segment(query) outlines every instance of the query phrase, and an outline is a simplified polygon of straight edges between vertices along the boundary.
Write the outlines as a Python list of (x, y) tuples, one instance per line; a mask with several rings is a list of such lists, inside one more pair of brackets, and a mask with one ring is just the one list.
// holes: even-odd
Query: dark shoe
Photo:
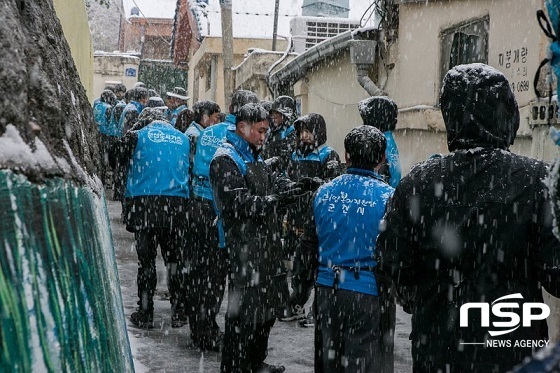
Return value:
[(151, 329), (154, 327), (153, 320), (153, 311), (148, 311), (140, 309), (136, 309), (138, 310), (130, 315), (130, 322), (137, 327), (144, 329)]
[(281, 373), (285, 371), (285, 367), (281, 365), (270, 365), (266, 363), (263, 362), (260, 366), (255, 369), (253, 369), (253, 372), (258, 373)]
[(310, 310), (306, 317), (298, 322), (299, 326), (308, 328), (310, 327), (314, 327), (315, 323), (315, 321), (314, 314), (312, 310)]
[(187, 325), (189, 320), (188, 317), (186, 309), (183, 307), (179, 307), (181, 308), (173, 309), (172, 307), (171, 318), (171, 324), (172, 328), (179, 328), (185, 325)]
[(292, 307), (287, 307), (284, 312), (284, 315), (283, 315), (277, 319), (282, 322), (286, 322), (298, 320), (306, 318), (305, 317), (305, 308), (298, 305), (296, 305)]

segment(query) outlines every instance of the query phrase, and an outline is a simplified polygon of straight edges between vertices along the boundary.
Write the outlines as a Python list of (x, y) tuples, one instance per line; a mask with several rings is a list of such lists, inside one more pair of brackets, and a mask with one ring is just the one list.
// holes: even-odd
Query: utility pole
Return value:
[(222, 47), (224, 75), (224, 90), (225, 108), (229, 107), (234, 87), (233, 80), (233, 73), (232, 69), (233, 65), (233, 42), (232, 19), (232, 0), (220, 0), (222, 32)]
[(277, 36), (278, 28), (279, 7), (279, 4), (280, 0), (275, 0), (275, 8), (274, 17), (273, 32), (272, 51), (276, 51)]

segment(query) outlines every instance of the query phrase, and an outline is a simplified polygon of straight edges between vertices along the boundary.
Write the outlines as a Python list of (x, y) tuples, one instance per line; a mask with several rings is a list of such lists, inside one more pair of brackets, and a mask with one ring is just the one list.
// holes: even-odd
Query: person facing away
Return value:
[(98, 126), (100, 143), (101, 162), (100, 177), (103, 184), (107, 186), (108, 171), (114, 169), (114, 161), (111, 153), (115, 143), (112, 139), (113, 131), (111, 125), (111, 117), (114, 106), (117, 102), (116, 95), (110, 89), (105, 89), (101, 94), (100, 99), (93, 108), (94, 118)]
[[(194, 118), (194, 112), (191, 110), (187, 108), (187, 109), (183, 110), (178, 114), (177, 119), (175, 123), (175, 128), (184, 133), (185, 133), (192, 122)], [(193, 153), (195, 149), (191, 148), (191, 153)], [(192, 147), (192, 143), (191, 141), (191, 145)], [(192, 168), (192, 163), (191, 166)]]
[(262, 154), (264, 160), (269, 160), (274, 158), (274, 162), (269, 162), (274, 172), (284, 172), (294, 150), (295, 150), (296, 136), (292, 123), (296, 117), (296, 104), (293, 98), (286, 96), (279, 96), (273, 102), (269, 111), (270, 121), (270, 132), (266, 141)]
[(285, 236), (285, 254), (288, 258), (293, 256), (295, 251), (293, 279), (292, 284), (293, 291), (290, 297), (290, 306), (287, 310), (287, 314), (280, 318), (280, 321), (288, 321), (305, 318), (303, 306), (308, 299), (314, 282), (313, 263), (312, 258), (303, 257), (301, 252), (297, 250), (299, 239), (305, 226), (307, 213), (313, 192), (323, 184), (340, 174), (340, 157), (334, 149), (326, 144), (327, 138), (327, 126), (324, 118), (319, 114), (311, 113), (297, 119), (294, 124), (297, 139), (296, 148), (287, 166), (287, 176), (293, 181), (306, 183), (307, 196), (288, 208), (287, 221), (287, 232)]
[(225, 141), (215, 154), (210, 166), (210, 175), (214, 200), (223, 229), (229, 260), (229, 290), (221, 368), (221, 372), (283, 372), (285, 367), (269, 365), (264, 362), (267, 356), (268, 338), (280, 309), (284, 307), (288, 297), (288, 288), (283, 261), (282, 244), (280, 238), (281, 223), (279, 211), (295, 201), (302, 190), (286, 179), (275, 178), (259, 155), (265, 140), (268, 129), (267, 113), (260, 104), (249, 103), (240, 108), (237, 114), (235, 131), (227, 132)]
[(305, 227), (300, 243), (302, 252), (314, 258), (317, 271), (316, 289), (315, 370), (319, 372), (378, 372), (374, 358), (376, 354), (380, 306), (376, 277), (373, 271), (376, 264), (374, 253), (379, 224), (385, 211), (385, 207), (394, 189), (386, 183), (378, 172), (385, 159), (386, 139), (377, 128), (362, 125), (351, 130), (344, 139), (345, 156), (348, 167), (346, 173), (321, 186), (314, 196), (309, 211), (309, 223)]
[[(542, 181), (548, 170), (544, 162), (513, 154), (508, 150), (514, 141), (519, 124), (518, 106), (507, 79), (501, 72), (484, 64), (457, 65), (447, 73), (443, 81), (440, 102), (447, 133), (449, 154), (427, 160), (413, 168), (400, 182), (388, 207), (383, 230), (378, 238), (377, 249), (380, 256), (379, 275), (390, 277), (400, 291), (415, 290), (412, 302), (412, 355), (414, 371), (431, 372), (442, 371), (499, 372), (508, 370), (531, 354), (531, 348), (514, 341), (548, 339), (546, 317), (541, 310), (532, 310), (535, 314), (530, 327), (499, 318), (489, 312), (492, 303), (510, 295), (508, 303), (515, 311), (530, 303), (543, 303), (541, 286), (556, 297), (560, 296), (560, 242), (553, 236), (550, 204)], [(493, 342), (512, 344), (506, 348), (489, 348)], [(508, 322), (509, 328), (493, 323)], [(468, 309), (474, 303), (481, 306)]]
[(398, 109), (396, 103), (388, 97), (382, 96), (376, 96), (363, 100), (358, 103), (358, 109), (364, 125), (367, 125), (375, 127), (382, 131), (387, 141), (386, 158), (385, 163), (380, 172), (386, 179), (391, 186), (395, 188), (400, 180), (402, 173), (398, 148), (393, 135), (397, 123)]
[(123, 137), (119, 155), (119, 171), (126, 176), (119, 179), (124, 181), (123, 219), (127, 230), (134, 233), (136, 250), (138, 257), (138, 309), (129, 316), (132, 323), (141, 328), (154, 328), (154, 303), (153, 299), (157, 283), (156, 262), (158, 244), (168, 272), (168, 286), (170, 295), (172, 326), (182, 326), (175, 323), (175, 319), (185, 314), (182, 293), (184, 286), (182, 252), (187, 225), (187, 204), (189, 196), (189, 142), (187, 137), (166, 121), (163, 112), (154, 108), (145, 108), (141, 114), (137, 125)]
[(122, 125), (124, 125), (124, 121), (121, 121), (122, 114), (126, 106), (130, 103), (133, 90), (127, 90), (124, 94), (122, 99), (119, 99), (117, 103), (114, 107), (112, 111), (111, 120), (111, 126), (113, 129), (116, 137), (120, 138), (124, 135)]
[[(387, 141), (386, 154), (386, 159), (378, 172), (384, 177), (386, 182), (394, 188), (397, 186), (401, 178), (401, 168), (398, 148), (393, 136), (393, 132), (397, 123), (398, 109), (396, 103), (388, 97), (384, 96), (375, 96), (358, 102), (358, 109), (364, 124), (378, 128), (384, 135)], [(383, 283), (383, 277), (378, 280), (378, 287), (383, 291), (384, 295), (381, 300), (381, 306), (379, 336), (378, 353), (376, 357), (376, 364), (379, 368), (379, 373), (390, 372), (394, 371), (394, 335), (396, 320), (396, 308), (395, 289), (391, 286), (390, 282), (387, 284)]]
[(243, 105), (250, 102), (258, 102), (257, 96), (251, 91), (238, 90), (233, 94), (228, 116), (225, 122), (213, 124), (217, 119), (220, 109), (218, 105), (211, 101), (195, 103), (196, 117), (187, 131), (187, 135), (192, 144), (196, 141), (195, 151), (190, 151), (193, 157), (191, 198), (189, 206), (192, 216), (198, 217), (190, 221), (187, 252), (185, 259), (189, 261), (187, 268), (189, 283), (187, 291), (191, 336), (194, 344), (202, 350), (220, 350), (223, 337), (216, 320), (224, 296), (227, 272), (227, 252), (219, 242), (220, 235), (216, 220), (216, 215), (210, 178), (210, 163), (216, 151), (226, 138), (226, 133), (235, 129), (236, 114)]
[(130, 97), (130, 101), (124, 108), (120, 118), (118, 128), (122, 129), (122, 135), (126, 134), (134, 125), (138, 119), (139, 115), (146, 106), (148, 102), (149, 97), (147, 88), (138, 87), (131, 90)]

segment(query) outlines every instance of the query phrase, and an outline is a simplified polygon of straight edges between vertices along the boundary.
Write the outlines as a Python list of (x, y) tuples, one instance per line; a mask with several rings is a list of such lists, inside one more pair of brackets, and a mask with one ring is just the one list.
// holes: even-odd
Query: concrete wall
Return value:
[[(520, 107), (521, 123), (517, 141), (511, 149), (520, 154), (546, 160), (550, 160), (559, 155), (559, 148), (548, 139), (546, 126), (531, 128), (528, 123), (531, 102), (536, 100), (532, 87), (534, 73), (548, 46), (548, 42), (543, 36), (536, 22), (526, 21), (535, 19), (535, 10), (543, 7), (543, 0), (519, 0), (515, 1), (483, 0), (463, 1), (447, 1), (421, 2), (410, 4), (401, 4), (399, 31), (397, 42), (391, 45), (385, 58), (386, 64), (395, 63), (394, 67), (387, 76), (383, 67), (379, 66), (379, 77), (376, 82), (397, 102), (400, 110), (396, 139), (400, 149), (403, 171), (407, 172), (412, 165), (435, 153), (447, 153), (447, 148), (444, 123), (438, 107), (439, 94), (443, 77), (441, 71), (441, 32), (466, 20), (489, 17), (488, 43), (488, 63), (503, 72), (512, 84)], [(344, 52), (314, 67), (294, 87), (295, 96), (302, 103), (302, 113), (317, 112), (324, 116), (328, 125), (329, 143), (342, 153), (344, 135), (354, 126), (361, 122), (356, 105), (358, 101), (368, 96), (356, 79), (355, 67), (351, 64), (348, 51)], [(515, 54), (520, 52), (519, 58), (515, 61)], [(509, 63), (506, 57), (511, 51)], [(527, 54), (521, 55), (522, 49)]]
[(307, 74), (306, 78), (299, 81), (294, 88), (294, 94), (297, 100), (301, 100), (301, 114), (304, 115), (312, 112), (321, 114), (325, 118), (327, 125), (328, 144), (334, 147), (343, 158), (344, 150), (343, 141), (346, 134), (353, 128), (362, 123), (356, 104), (361, 100), (370, 97), (358, 82), (355, 67), (351, 64), (349, 51), (345, 50), (342, 54), (315, 67)]
[[(222, 55), (222, 39), (215, 37), (205, 37), (199, 48), (190, 59), (189, 64), (188, 90), (191, 104), (197, 101), (204, 100), (212, 100), (218, 103), (224, 112), (228, 112), (225, 105), (224, 90), (223, 61)], [(271, 40), (267, 39), (257, 39), (239, 38), (234, 40), (234, 58), (233, 65), (237, 66), (243, 61), (250, 48), (267, 49), (271, 48)], [(279, 50), (286, 49), (286, 40), (279, 40), (277, 46)], [(206, 83), (206, 74), (214, 74), (211, 78), (212, 84), (207, 90)], [(214, 65), (215, 69), (211, 69), (212, 65)]]
[[(442, 1), (401, 5), (399, 15), (399, 37), (397, 45), (398, 52), (395, 56), (395, 69), (391, 72), (389, 88), (402, 108), (423, 104), (433, 105), (438, 99), (442, 77), (440, 71), (441, 32), (463, 21), (488, 16), (490, 20), (490, 28), (488, 32), (488, 64), (502, 71), (512, 83), (530, 80), (544, 54), (543, 44), (546, 40), (537, 23), (535, 15), (536, 10), (543, 7), (543, 0), (500, 1), (475, 0), (471, 1)], [(506, 60), (500, 65), (500, 54), (504, 55), (508, 51), (513, 51), (527, 47), (525, 62), (512, 63), (506, 69)], [(534, 96), (531, 89), (523, 92), (515, 91), (520, 106), (526, 106)], [(404, 85), (409, 89), (401, 89)], [(516, 72), (519, 67), (522, 71)]]
[[(488, 64), (502, 71), (514, 86), (514, 91), (520, 107), (521, 123), (517, 136), (528, 136), (534, 140), (529, 144), (526, 139), (522, 141), (523, 146), (514, 146), (514, 150), (521, 154), (546, 160), (550, 160), (559, 155), (558, 149), (547, 137), (548, 128), (543, 127), (531, 128), (528, 123), (531, 102), (536, 100), (532, 87), (533, 77), (539, 63), (544, 57), (548, 43), (537, 23), (535, 15), (536, 9), (543, 9), (543, 0), (524, 0), (510, 1), (488, 0), (475, 0), (471, 1), (441, 1), (401, 4), (399, 15), (399, 35), (397, 43), (391, 47), (388, 63), (395, 62), (395, 68), (390, 72), (387, 83), (387, 90), (401, 110), (399, 117), (399, 127), (410, 128), (443, 130), (443, 121), (439, 112), (436, 108), (443, 78), (441, 70), (441, 32), (464, 21), (489, 16), (488, 43)], [(516, 62), (514, 54), (526, 52), (525, 56), (520, 55)], [(431, 107), (426, 114), (424, 106)]]
[(89, 100), (92, 101), (94, 96), (93, 89), (93, 49), (92, 42), (85, 5), (84, 1), (68, 0), (53, 0), (54, 7), (57, 15), (60, 20), (64, 33), (64, 35), (70, 47), (73, 59), (82, 83), (86, 91)]
[[(106, 82), (122, 82), (129, 90), (138, 80), (138, 76), (140, 59), (137, 57), (120, 54), (107, 54), (96, 54), (94, 58), (94, 67), (93, 90), (94, 98), (98, 98), (106, 85)], [(136, 76), (126, 76), (126, 69), (135, 69), (136, 73)]]

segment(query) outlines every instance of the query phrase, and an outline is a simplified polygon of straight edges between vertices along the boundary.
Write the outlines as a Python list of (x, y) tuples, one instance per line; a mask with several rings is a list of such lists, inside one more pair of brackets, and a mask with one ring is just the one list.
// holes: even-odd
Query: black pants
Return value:
[[(290, 297), (289, 305), (293, 307), (296, 305), (303, 307), (309, 298), (315, 282), (315, 272), (313, 266), (313, 264), (316, 259), (312, 253), (302, 252), (301, 246), (298, 243), (295, 247), (295, 254), (293, 267), (292, 286), (293, 291)], [(299, 242), (300, 236), (293, 232), (295, 242)]]
[(107, 186), (107, 174), (111, 167), (110, 164), (110, 160), (111, 136), (104, 134), (100, 134), (99, 141), (101, 159), (100, 166), (101, 164), (100, 171), (100, 178), (104, 185)]
[(379, 368), (374, 360), (377, 351), (380, 306), (378, 297), (361, 293), (341, 289), (335, 290), (330, 287), (318, 286), (316, 291), (317, 315), (315, 331), (316, 335), (315, 339), (321, 344), (315, 347), (318, 351), (319, 361), (316, 360), (315, 372), (378, 372)]
[(153, 298), (156, 288), (157, 283), (156, 262), (158, 244), (160, 246), (163, 259), (168, 271), (168, 287), (172, 306), (176, 306), (181, 297), (181, 292), (184, 287), (184, 278), (182, 272), (182, 254), (184, 246), (183, 235), (183, 231), (181, 230), (166, 228), (148, 228), (135, 232), (136, 248), (138, 259), (138, 271), (137, 276), (139, 304), (143, 309), (153, 312)]
[(275, 322), (275, 319), (270, 320), (263, 323), (251, 324), (245, 324), (239, 317), (231, 318), (226, 313), (224, 344), (222, 353), (221, 368), (221, 373), (247, 373), (256, 372), (267, 357), (268, 343), (269, 334)]
[[(396, 300), (391, 290), (391, 286), (389, 286), (380, 291), (380, 311), (379, 334), (377, 353), (378, 354), (374, 357), (379, 373), (392, 373), (394, 370), (394, 337), (396, 321)], [(382, 288), (378, 281), (378, 289)]]
[(218, 230), (214, 224), (215, 214), (210, 200), (191, 198), (190, 203), (191, 216), (196, 217), (190, 220), (189, 242), (185, 266), (189, 283), (187, 294), (187, 303), (189, 307), (189, 321), (192, 339), (200, 345), (208, 348), (216, 342), (220, 331), (215, 319), (221, 306), (225, 290), (227, 271), (227, 250), (218, 248)]

